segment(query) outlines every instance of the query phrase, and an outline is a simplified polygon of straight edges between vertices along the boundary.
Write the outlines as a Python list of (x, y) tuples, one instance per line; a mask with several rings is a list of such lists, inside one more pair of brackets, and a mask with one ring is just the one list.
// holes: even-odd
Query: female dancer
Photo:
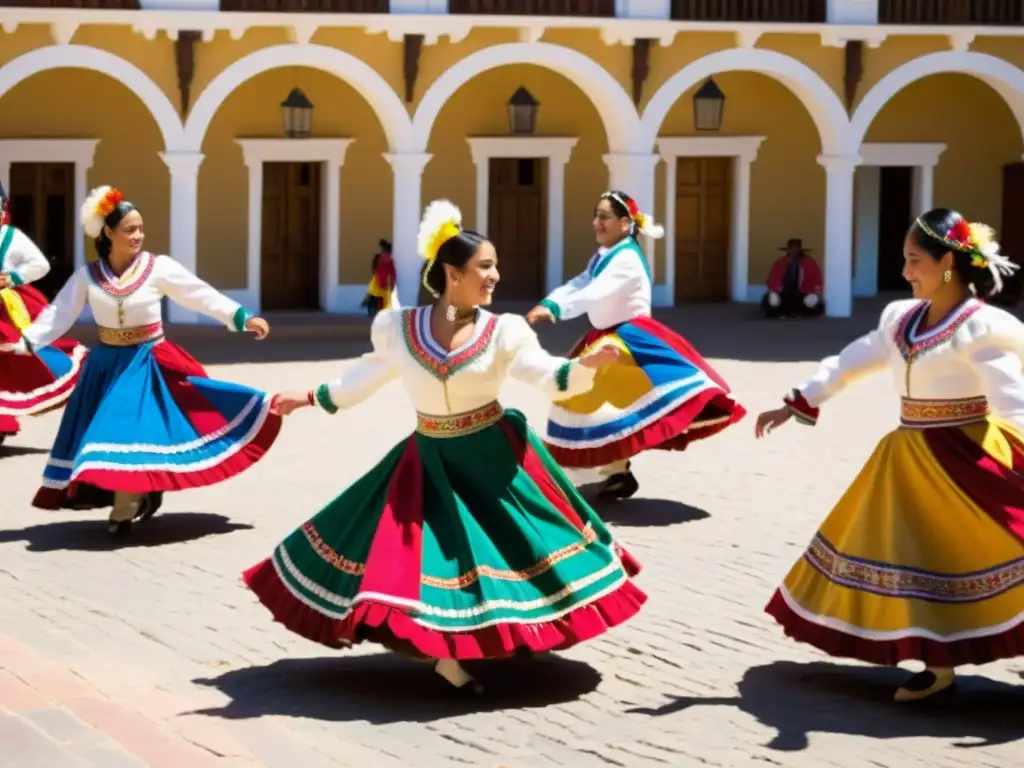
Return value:
[(244, 580), (277, 619), (295, 633), (333, 648), (368, 640), (421, 659), (434, 660), (436, 672), (460, 689), (478, 693), (483, 689), (461, 666), (458, 660), (507, 657), (519, 651), (540, 652), (571, 647), (633, 617), (647, 597), (630, 580), (640, 565), (614, 542), (609, 531), (577, 493), (517, 411), (505, 411), (496, 399), (506, 377), (521, 379), (553, 397), (587, 390), (598, 366), (615, 360), (619, 353), (605, 347), (573, 361), (549, 356), (521, 317), (486, 312), (498, 279), (496, 249), (481, 235), (461, 228), (459, 210), (446, 200), (430, 204), (420, 227), (419, 250), (427, 263), (425, 284), (438, 299), (432, 306), (380, 312), (371, 327), (372, 352), (339, 378), (308, 392), (278, 395), (276, 408), (283, 414), (314, 404), (329, 413), (358, 404), (391, 379), (401, 378), (418, 411), (416, 432), (389, 452), (380, 464), (282, 542), (270, 558), (246, 572)]
[[(70, 395), (77, 381), (86, 352), (86, 348), (72, 340), (59, 339), (47, 348), (40, 349), (36, 357), (17, 356), (11, 352), (0, 351), (0, 443), (19, 432), (18, 417), (37, 415), (61, 406)], [(32, 240), (10, 223), (7, 197), (0, 183), (0, 345), (13, 344), (47, 305), (45, 297), (29, 284), (44, 277), (50, 271), (50, 264)]]
[(91, 352), (63, 417), (33, 505), (43, 509), (112, 507), (109, 522), (110, 533), (128, 534), (133, 519), (153, 516), (165, 492), (210, 485), (232, 477), (257, 462), (276, 439), (281, 419), (270, 412), (270, 399), (262, 393), (243, 386), (208, 379), (201, 365), (163, 337), (160, 301), (165, 296), (190, 309), (214, 317), (234, 331), (251, 330), (260, 340), (269, 333), (268, 325), (170, 259), (143, 251), (144, 231), (142, 214), (116, 190), (103, 186), (93, 191), (82, 207), (82, 224), (87, 235), (94, 238), (100, 259), (77, 270), (53, 302), (24, 332), (14, 350), (22, 354), (36, 353), (68, 329), (88, 302), (99, 329), (99, 346)]
[(375, 256), (372, 263), (372, 276), (362, 306), (366, 308), (368, 315), (371, 319), (380, 311), (391, 308), (394, 298), (397, 283), (396, 272), (391, 253), (392, 247), (389, 241), (383, 239), (379, 241), (380, 250)]
[(631, 470), (630, 458), (648, 449), (683, 450), (691, 442), (714, 435), (742, 418), (747, 411), (731, 397), (729, 387), (685, 339), (651, 317), (651, 276), (646, 258), (637, 240), (640, 233), (659, 239), (663, 232), (623, 191), (604, 192), (595, 209), (593, 225), (599, 247), (583, 273), (553, 292), (526, 315), (529, 322), (567, 320), (586, 314), (594, 328), (576, 344), (569, 356), (578, 356), (600, 344), (614, 344), (624, 353), (623, 361), (600, 372), (591, 391), (555, 402), (549, 415), (547, 443), (551, 454), (564, 468), (600, 468), (606, 479), (599, 494), (605, 498), (628, 498), (640, 488)]
[(784, 407), (759, 415), (755, 432), (759, 438), (794, 416), (802, 423), (815, 424), (820, 406), (855, 379), (889, 368), (902, 401), (901, 427), (887, 435), (829, 516), (766, 608), (790, 636), (834, 655), (888, 666), (915, 659), (927, 666), (896, 691), (896, 701), (919, 700), (952, 686), (955, 665), (984, 663), (1024, 653), (1024, 374), (1024, 326), (1012, 316), (974, 297), (995, 294), (1016, 267), (1001, 255), (989, 227), (969, 223), (953, 210), (934, 209), (916, 219), (904, 243), (904, 276), (912, 287), (914, 299), (891, 303), (883, 312), (877, 328), (822, 363), (818, 373), (787, 396)]

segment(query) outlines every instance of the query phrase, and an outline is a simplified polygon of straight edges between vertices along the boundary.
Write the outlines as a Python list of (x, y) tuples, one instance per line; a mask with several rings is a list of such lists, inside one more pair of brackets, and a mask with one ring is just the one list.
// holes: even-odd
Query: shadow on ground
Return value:
[(0, 530), (0, 544), (25, 541), (30, 552), (74, 551), (95, 552), (134, 547), (154, 547), (187, 542), (215, 535), (224, 535), (235, 531), (253, 529), (251, 525), (233, 522), (225, 516), (205, 513), (174, 513), (160, 514), (145, 522), (135, 524), (127, 538), (113, 537), (108, 531), (104, 512), (97, 511), (95, 519), (66, 521), (37, 525), (18, 530)]
[[(50, 449), (32, 446), (13, 444), (10, 442), (6, 442), (0, 445), (0, 459), (7, 458), (11, 458), (16, 456), (48, 454)], [(8, 441), (16, 440), (16, 437), (12, 438), (8, 438)]]
[(202, 710), (198, 714), (231, 719), (248, 719), (272, 714), (339, 722), (364, 720), (376, 725), (400, 722), (427, 722), (477, 712), (542, 707), (574, 700), (595, 690), (602, 676), (587, 664), (554, 656), (541, 659), (467, 663), (466, 668), (487, 687), (483, 696), (472, 696), (454, 688), (434, 672), (428, 663), (415, 661), (391, 653), (282, 660), (266, 666), (234, 670), (214, 678), (194, 680), (196, 684), (217, 688), (233, 700), (225, 707)]
[(778, 732), (767, 747), (781, 751), (798, 751), (807, 748), (810, 733), (836, 733), (880, 739), (914, 737), (956, 739), (955, 747), (966, 748), (1010, 743), (1024, 737), (1024, 687), (1010, 685), (974, 675), (961, 675), (953, 689), (923, 702), (897, 704), (892, 699), (895, 689), (909, 676), (906, 670), (851, 666), (820, 662), (810, 663), (778, 662), (749, 669), (740, 682), (738, 697), (674, 697), (660, 707), (632, 709), (631, 713), (663, 718), (696, 706), (733, 706)]
[(600, 518), (606, 522), (623, 527), (661, 527), (698, 521), (710, 518), (710, 514), (704, 510), (672, 499), (642, 498), (633, 498), (614, 501), (604, 501), (595, 499), (591, 489), (587, 488), (587, 496)]

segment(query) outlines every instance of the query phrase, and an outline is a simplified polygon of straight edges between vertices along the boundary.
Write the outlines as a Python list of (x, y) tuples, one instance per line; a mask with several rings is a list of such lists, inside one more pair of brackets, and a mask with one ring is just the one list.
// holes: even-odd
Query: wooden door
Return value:
[(881, 167), (880, 174), (879, 209), (877, 287), (879, 291), (907, 291), (909, 287), (902, 275), (904, 263), (903, 246), (907, 231), (915, 215), (912, 211), (913, 183), (913, 167)]
[(730, 227), (732, 159), (721, 157), (680, 157), (677, 162), (675, 222), (675, 300), (704, 301), (728, 300), (729, 294)]
[(11, 163), (10, 178), (10, 209), (13, 225), (25, 232), (51, 261), (52, 268), (49, 274), (35, 283), (36, 287), (52, 300), (74, 270), (74, 238), (76, 234), (74, 203), (74, 163)]
[[(998, 236), (1004, 254), (1017, 263), (1024, 263), (1024, 218), (1021, 214), (1024, 209), (1024, 162), (1016, 162), (1003, 166), (1003, 189), (1001, 227)], [(1009, 307), (1018, 303), (1024, 290), (1024, 270), (1019, 270), (1013, 275), (1004, 279), (1004, 289), (994, 302)]]
[(536, 300), (543, 296), (546, 253), (546, 205), (543, 160), (534, 158), (491, 158), (490, 163), (488, 226), (487, 235), (498, 251), (501, 280), (498, 292), (502, 300)]
[(319, 286), (320, 264), (320, 163), (265, 163), (263, 167), (263, 197), (261, 255), (261, 305), (264, 310), (311, 310), (320, 308)]

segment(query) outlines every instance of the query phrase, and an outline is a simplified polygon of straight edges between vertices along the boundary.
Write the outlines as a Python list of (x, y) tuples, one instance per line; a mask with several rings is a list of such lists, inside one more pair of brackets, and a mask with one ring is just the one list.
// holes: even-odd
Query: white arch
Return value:
[(815, 71), (796, 59), (780, 53), (763, 49), (743, 49), (737, 48), (715, 52), (690, 63), (666, 81), (653, 96), (643, 112), (642, 125), (645, 151), (650, 151), (656, 140), (662, 124), (669, 111), (683, 94), (707, 77), (724, 72), (747, 71), (762, 73), (782, 83), (798, 97), (810, 114), (818, 130), (824, 155), (840, 154), (845, 145), (849, 130), (849, 119), (841, 101), (832, 89)]
[(288, 66), (305, 66), (329, 73), (355, 88), (375, 111), (385, 133), (390, 152), (409, 152), (411, 132), (411, 122), (404, 104), (387, 81), (373, 68), (358, 58), (338, 49), (316, 44), (281, 44), (262, 49), (243, 57), (220, 72), (204, 89), (194, 106), (185, 124), (185, 138), (189, 151), (200, 151), (205, 134), (217, 110), (232, 92), (248, 80), (266, 71)]
[(888, 102), (905, 87), (922, 78), (947, 72), (969, 74), (984, 82), (1000, 94), (1017, 120), (1024, 138), (1024, 70), (1002, 59), (983, 53), (967, 51), (958, 52), (949, 51), (928, 54), (905, 63), (892, 71), (875, 84), (856, 108), (851, 123), (853, 146), (858, 147), (863, 140), (873, 121)]
[(20, 83), (36, 74), (53, 69), (68, 68), (85, 69), (101, 73), (121, 82), (139, 98), (153, 117), (162, 135), (165, 149), (171, 151), (177, 148), (181, 141), (183, 130), (181, 121), (176, 110), (164, 92), (140, 69), (130, 62), (109, 52), (88, 46), (70, 44), (49, 46), (31, 51), (15, 58), (0, 68), (0, 98)]
[(638, 115), (631, 99), (616, 79), (594, 60), (572, 49), (549, 43), (506, 43), (486, 48), (473, 53), (450, 68), (428, 88), (413, 117), (413, 133), (418, 151), (426, 151), (434, 122), (443, 107), (459, 88), (479, 74), (498, 67), (516, 64), (539, 65), (562, 75), (579, 87), (593, 103), (604, 123), (610, 153), (637, 151), (640, 136)]

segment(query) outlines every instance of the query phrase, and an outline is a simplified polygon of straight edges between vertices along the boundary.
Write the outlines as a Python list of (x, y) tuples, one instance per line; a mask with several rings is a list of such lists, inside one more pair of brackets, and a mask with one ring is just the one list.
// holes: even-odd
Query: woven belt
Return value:
[(417, 412), (417, 431), (426, 436), (436, 438), (444, 438), (459, 437), (474, 433), (495, 424), (505, 413), (502, 407), (498, 402), (494, 401), (475, 410), (446, 416), (429, 415)]
[(985, 396), (971, 398), (944, 400), (924, 400), (903, 398), (901, 405), (901, 424), (906, 427), (921, 429), (925, 428), (958, 426), (987, 419), (991, 409)]
[(161, 338), (163, 334), (163, 329), (161, 321), (149, 325), (130, 328), (119, 328), (115, 329), (102, 327), (98, 328), (98, 339), (101, 344), (109, 346), (134, 346)]

